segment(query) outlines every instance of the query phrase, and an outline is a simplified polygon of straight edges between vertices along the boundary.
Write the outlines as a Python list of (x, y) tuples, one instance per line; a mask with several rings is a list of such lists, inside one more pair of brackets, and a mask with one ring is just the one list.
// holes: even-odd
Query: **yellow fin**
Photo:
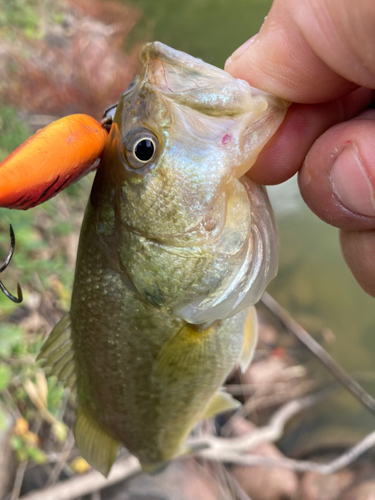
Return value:
[(243, 373), (246, 371), (250, 364), (254, 353), (257, 340), (258, 323), (256, 310), (254, 306), (252, 306), (248, 309), (248, 313), (245, 326), (245, 330), (244, 341), (241, 352), (239, 360), (241, 371)]
[(103, 429), (92, 417), (84, 407), (78, 406), (77, 417), (74, 432), (76, 445), (84, 459), (93, 467), (107, 477), (113, 464), (116, 459), (120, 443)]
[(214, 394), (205, 410), (203, 416), (200, 418), (204, 419), (209, 418), (221, 413), (232, 410), (238, 409), (241, 405), (241, 403), (233, 398), (225, 389), (220, 389)]
[(73, 346), (71, 338), (71, 328), (70, 315), (68, 314), (61, 319), (61, 320), (54, 328), (46, 341), (42, 347), (41, 351), (36, 360), (42, 360), (44, 368), (48, 370), (50, 375), (53, 375), (57, 377), (59, 381), (63, 382), (65, 387), (74, 388), (76, 383), (75, 364)]
[(207, 354), (207, 343), (211, 335), (215, 334), (219, 325), (215, 323), (203, 330), (198, 329), (192, 325), (185, 322), (178, 332), (166, 341), (159, 353), (157, 357), (153, 371), (153, 379), (155, 383), (161, 383), (164, 381), (169, 384), (171, 380), (178, 379), (189, 379), (196, 372), (196, 368), (203, 364)]

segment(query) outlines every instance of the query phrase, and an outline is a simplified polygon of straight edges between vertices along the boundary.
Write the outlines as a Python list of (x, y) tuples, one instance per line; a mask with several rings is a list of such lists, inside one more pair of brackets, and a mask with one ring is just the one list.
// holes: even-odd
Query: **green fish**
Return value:
[(144, 471), (156, 470), (172, 458), (186, 452), (185, 441), (196, 421), (239, 406), (222, 387), (225, 378), (238, 361), (244, 371), (250, 363), (256, 339), (256, 316), (252, 305), (258, 301), (267, 284), (277, 273), (278, 241), (274, 220), (265, 190), (244, 176), (285, 116), (288, 103), (249, 86), (219, 69), (155, 41), (144, 46), (141, 52), (142, 72), (127, 88), (117, 106), (109, 135), (95, 179), (82, 226), (70, 313), (57, 324), (39, 355), (52, 374), (76, 392), (77, 412), (74, 434), (77, 446), (84, 459), (107, 476), (122, 444), (139, 459)]

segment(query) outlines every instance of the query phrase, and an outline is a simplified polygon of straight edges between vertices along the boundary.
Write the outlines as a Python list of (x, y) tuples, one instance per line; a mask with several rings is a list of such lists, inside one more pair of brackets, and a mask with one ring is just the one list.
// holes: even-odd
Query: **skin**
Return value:
[(248, 81), (251, 85), (293, 102), (285, 120), (275, 136), (264, 149), (249, 174), (253, 180), (266, 184), (277, 184), (285, 181), (298, 172), (299, 187), (306, 203), (322, 220), (339, 228), (341, 244), (345, 259), (357, 280), (366, 292), (375, 297), (375, 165), (375, 110), (371, 109), (375, 94), (375, 29), (375, 3), (371, 0), (276, 0), (258, 35), (249, 40), (228, 59), (225, 69), (233, 76)]

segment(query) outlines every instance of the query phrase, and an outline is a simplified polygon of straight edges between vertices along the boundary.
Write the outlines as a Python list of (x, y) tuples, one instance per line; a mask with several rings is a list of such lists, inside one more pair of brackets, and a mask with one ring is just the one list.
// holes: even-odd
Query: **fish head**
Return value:
[(158, 241), (176, 243), (180, 237), (183, 243), (200, 244), (214, 233), (218, 234), (225, 221), (225, 203), (234, 181), (243, 175), (254, 163), (259, 152), (280, 124), (286, 112), (287, 103), (250, 87), (248, 83), (234, 78), (224, 71), (191, 56), (168, 47), (161, 43), (155, 42), (144, 45), (140, 55), (143, 66), (141, 75), (134, 80), (123, 94), (117, 108), (105, 153), (111, 166), (106, 170), (118, 192), (117, 202), (122, 223), (141, 234)]
[(109, 238), (106, 244), (106, 255), (121, 263), (120, 267), (131, 289), (149, 303), (191, 323), (200, 324), (228, 317), (256, 302), (277, 271), (278, 253), (277, 231), (265, 191), (243, 175), (254, 163), (258, 154), (283, 120), (289, 104), (259, 90), (251, 88), (247, 82), (236, 79), (224, 71), (155, 41), (144, 46), (141, 52), (142, 72), (128, 87), (119, 101), (94, 184), (90, 199), (97, 218), (97, 232)]

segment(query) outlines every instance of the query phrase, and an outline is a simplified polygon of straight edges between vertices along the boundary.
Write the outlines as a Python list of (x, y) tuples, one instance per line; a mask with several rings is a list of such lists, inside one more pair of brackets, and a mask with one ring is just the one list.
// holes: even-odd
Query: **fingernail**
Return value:
[(254, 41), (257, 35), (255, 35), (252, 37), (239, 47), (227, 60), (224, 66), (225, 69), (228, 66), (242, 54)]
[(331, 181), (334, 192), (345, 206), (352, 211), (362, 215), (371, 216), (375, 216), (375, 191), (363, 162), (362, 163), (357, 147), (352, 143), (344, 147), (335, 160), (331, 172)]

